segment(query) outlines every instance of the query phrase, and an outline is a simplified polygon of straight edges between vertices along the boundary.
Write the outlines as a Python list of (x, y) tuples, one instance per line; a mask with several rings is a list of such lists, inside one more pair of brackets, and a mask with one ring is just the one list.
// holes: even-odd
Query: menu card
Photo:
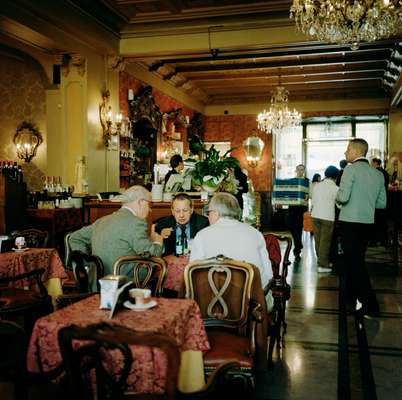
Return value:
[(134, 283), (131, 281), (125, 284), (116, 290), (115, 293), (113, 301), (111, 306), (111, 310), (109, 315), (109, 319), (112, 319), (113, 316), (118, 307), (122, 304), (128, 299), (129, 295), (128, 291), (134, 287)]

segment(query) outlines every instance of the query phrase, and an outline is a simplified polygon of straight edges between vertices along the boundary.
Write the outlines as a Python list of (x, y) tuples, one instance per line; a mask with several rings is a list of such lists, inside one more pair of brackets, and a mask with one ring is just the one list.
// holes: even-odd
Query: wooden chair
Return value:
[(166, 261), (159, 257), (143, 256), (124, 256), (118, 258), (113, 265), (113, 275), (128, 275), (129, 277), (131, 273), (135, 288), (150, 288), (154, 296), (161, 297), (163, 286), (167, 271)]
[(32, 248), (43, 248), (47, 247), (48, 241), (48, 232), (32, 228), (27, 229), (14, 231), (10, 234), (15, 241), (15, 238), (21, 236), (25, 237), (26, 246)]
[(0, 380), (13, 383), (16, 400), (26, 400), (28, 395), (26, 381), (26, 357), (29, 339), (23, 328), (15, 322), (3, 320), (0, 320)]
[[(25, 330), (29, 335), (32, 330), (34, 323), (38, 318), (47, 314), (53, 311), (52, 301), (42, 281), (42, 276), (45, 271), (43, 267), (28, 272), (11, 277), (6, 277), (0, 278), (0, 319), (15, 321), (22, 319), (24, 324)], [(23, 288), (15, 287), (19, 283)]]
[[(238, 367), (238, 363), (232, 361), (220, 366), (219, 372), (198, 392), (187, 394), (178, 393), (177, 387), (180, 359), (180, 351), (175, 341), (166, 335), (137, 333), (125, 327), (101, 323), (84, 327), (73, 325), (62, 328), (58, 333), (59, 346), (66, 371), (67, 385), (67, 398), (74, 398), (78, 400), (88, 400), (94, 398), (93, 390), (98, 400), (130, 398), (155, 399), (165, 398), (169, 399), (181, 398), (190, 399), (209, 398), (213, 390), (226, 374), (228, 370)], [(135, 394), (127, 391), (127, 380), (134, 361), (129, 345), (149, 346), (159, 348), (166, 354), (167, 360), (165, 391), (164, 395), (148, 394)], [(109, 369), (110, 362), (105, 362), (109, 351), (113, 351), (113, 357), (116, 358), (116, 352), (120, 353), (121, 367), (118, 373)], [(73, 340), (83, 340), (88, 341), (80, 347), (73, 345)], [(95, 383), (92, 381), (95, 376)]]
[(211, 373), (223, 360), (236, 359), (240, 364), (240, 375), (250, 390), (254, 390), (254, 365), (256, 330), (256, 323), (262, 319), (258, 314), (259, 304), (251, 305), (252, 284), (254, 276), (254, 270), (252, 265), (247, 263), (238, 261), (220, 255), (206, 260), (192, 262), (186, 268), (184, 274), (186, 298), (194, 299), (198, 304), (206, 327), (211, 350), (204, 355), (204, 366), (207, 374)]
[(63, 308), (68, 305), (72, 304), (95, 293), (90, 285), (90, 282), (88, 272), (89, 268), (95, 267), (96, 273), (96, 285), (97, 289), (96, 292), (100, 292), (100, 286), (99, 279), (104, 276), (104, 267), (101, 259), (97, 256), (84, 253), (80, 251), (72, 251), (69, 256), (70, 262), (72, 269), (72, 277), (68, 280), (67, 285), (63, 284), (63, 290), (64, 294), (56, 298), (56, 303), (57, 309)]
[[(275, 342), (279, 348), (286, 332), (287, 326), (285, 317), (286, 311), (286, 302), (289, 301), (291, 288), (287, 282), (288, 266), (290, 265), (289, 256), (292, 246), (292, 239), (287, 236), (283, 236), (272, 233), (265, 233), (264, 237), (271, 262), (273, 274), (272, 278), (264, 290), (265, 296), (270, 289), (274, 300), (273, 308), (271, 312), (271, 324), (269, 331), (268, 365), (272, 367), (272, 359)], [(280, 244), (279, 242), (286, 242), (285, 252), (282, 259)]]

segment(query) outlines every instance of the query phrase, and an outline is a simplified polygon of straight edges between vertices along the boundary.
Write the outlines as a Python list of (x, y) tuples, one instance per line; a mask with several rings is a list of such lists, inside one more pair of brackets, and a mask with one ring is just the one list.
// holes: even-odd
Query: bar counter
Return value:
[[(106, 200), (89, 200), (84, 203), (85, 211), (85, 223), (90, 224), (100, 218), (104, 216), (112, 213), (117, 210), (121, 207), (121, 202), (114, 202)], [(171, 202), (151, 202), (151, 211), (148, 217), (148, 223), (150, 224), (159, 218), (165, 216), (171, 215)], [(203, 214), (203, 209), (206, 203), (200, 200), (193, 200), (194, 211), (199, 214)]]

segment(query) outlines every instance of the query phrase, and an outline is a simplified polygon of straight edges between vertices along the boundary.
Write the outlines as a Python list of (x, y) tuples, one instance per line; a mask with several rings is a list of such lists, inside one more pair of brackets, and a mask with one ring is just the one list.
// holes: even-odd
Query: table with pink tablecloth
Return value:
[[(52, 248), (33, 248), (23, 252), (8, 252), (0, 254), (0, 277), (12, 277), (24, 273), (29, 272), (34, 269), (40, 268), (44, 268), (45, 270), (43, 277), (43, 282), (52, 282), (53, 287), (49, 289), (49, 294), (54, 295), (61, 294), (61, 280), (68, 278), (62, 262), (56, 249)], [(24, 285), (21, 281), (20, 285)]]
[[(209, 344), (198, 306), (193, 300), (156, 298), (157, 306), (149, 310), (138, 312), (127, 309), (122, 309), (117, 312), (112, 320), (108, 320), (109, 311), (99, 309), (99, 296), (95, 295), (40, 319), (35, 324), (29, 346), (27, 360), (27, 367), (30, 372), (48, 372), (60, 365), (61, 359), (57, 339), (58, 331), (63, 327), (70, 324), (75, 324), (83, 326), (96, 323), (103, 322), (125, 326), (138, 332), (160, 333), (165, 334), (175, 339), (180, 348), (181, 352), (192, 351), (201, 353), (209, 350)], [(128, 378), (129, 390), (142, 393), (163, 393), (166, 368), (166, 357), (160, 350), (148, 347), (132, 346), (135, 362)]]
[(168, 256), (163, 257), (167, 264), (167, 275), (163, 287), (172, 290), (179, 292), (181, 290), (184, 283), (184, 270), (189, 262), (189, 256), (185, 255), (181, 256), (168, 255)]

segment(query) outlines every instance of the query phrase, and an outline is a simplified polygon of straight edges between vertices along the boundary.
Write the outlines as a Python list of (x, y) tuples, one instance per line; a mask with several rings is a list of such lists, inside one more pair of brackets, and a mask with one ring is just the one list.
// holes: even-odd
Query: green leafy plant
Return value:
[(232, 169), (239, 166), (239, 161), (233, 157), (229, 156), (230, 152), (235, 148), (230, 149), (220, 158), (220, 152), (212, 145), (208, 150), (204, 147), (200, 150), (203, 155), (203, 159), (197, 162), (192, 173), (192, 178), (194, 186), (199, 186), (206, 185), (210, 187), (217, 187), (230, 176), (230, 169)]

